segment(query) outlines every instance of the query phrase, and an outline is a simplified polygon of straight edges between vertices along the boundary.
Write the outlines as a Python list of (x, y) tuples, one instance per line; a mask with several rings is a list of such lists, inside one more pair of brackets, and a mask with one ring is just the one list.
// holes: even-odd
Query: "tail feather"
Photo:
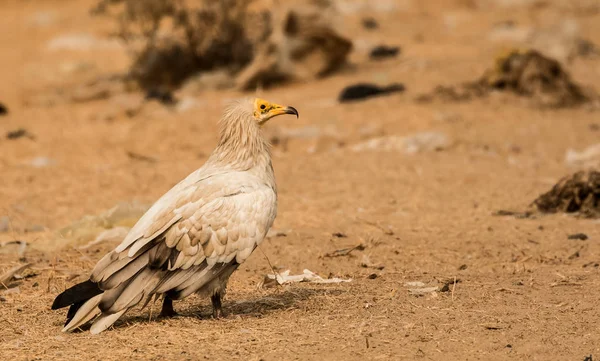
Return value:
[(83, 325), (96, 316), (101, 312), (98, 306), (102, 297), (102, 293), (93, 297), (82, 304), (61, 331), (65, 332), (69, 332)]
[(77, 284), (66, 290), (57, 296), (54, 301), (51, 308), (53, 310), (59, 309), (64, 307), (74, 305), (71, 307), (78, 305), (75, 309), (73, 313), (86, 301), (95, 296), (104, 292), (99, 288), (97, 284), (87, 279), (87, 281)]
[(126, 308), (116, 313), (110, 314), (104, 314), (95, 321), (90, 330), (91, 334), (95, 335), (105, 330), (109, 327), (121, 317), (129, 308)]

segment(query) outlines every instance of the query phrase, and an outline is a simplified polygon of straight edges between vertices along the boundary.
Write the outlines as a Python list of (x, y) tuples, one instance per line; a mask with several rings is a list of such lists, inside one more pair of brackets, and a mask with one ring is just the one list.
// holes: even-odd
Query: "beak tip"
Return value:
[(296, 108), (289, 106), (287, 107), (286, 108), (286, 113), (289, 114), (296, 115), (297, 118), (299, 118), (299, 114)]

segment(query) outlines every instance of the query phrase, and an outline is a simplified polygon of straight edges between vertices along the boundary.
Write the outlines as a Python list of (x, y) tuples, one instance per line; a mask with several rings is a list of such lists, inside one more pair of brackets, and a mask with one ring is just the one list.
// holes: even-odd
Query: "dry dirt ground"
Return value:
[[(2, 360), (222, 360), (361, 360), (365, 359), (498, 360), (582, 360), (587, 356), (600, 357), (600, 226), (598, 222), (560, 214), (523, 219), (493, 216), (500, 209), (522, 210), (560, 178), (578, 169), (564, 163), (567, 149), (582, 149), (599, 141), (600, 112), (584, 108), (539, 110), (514, 97), (492, 97), (460, 103), (416, 103), (415, 97), (439, 84), (457, 83), (479, 77), (505, 43), (489, 35), (497, 24), (511, 20), (520, 26), (550, 26), (568, 18), (578, 24), (580, 36), (599, 42), (600, 11), (595, 1), (373, 1), (371, 10), (347, 5), (339, 26), (355, 43), (352, 68), (323, 80), (262, 91), (263, 98), (297, 107), (301, 118), (278, 118), (268, 125), (273, 129), (316, 130), (317, 135), (291, 138), (285, 150), (275, 146), (273, 160), (280, 192), (279, 215), (273, 227), (287, 235), (269, 238), (260, 248), (275, 267), (300, 274), (305, 268), (324, 276), (351, 277), (353, 282), (329, 285), (305, 283), (265, 289), (257, 286), (271, 269), (262, 252), (257, 252), (232, 276), (225, 304), (227, 319), (211, 320), (208, 300), (192, 297), (175, 304), (182, 316), (172, 319), (150, 319), (149, 309), (133, 312), (111, 329), (95, 337), (86, 332), (67, 334), (59, 332), (66, 312), (49, 310), (53, 298), (68, 286), (84, 279), (93, 265), (114, 243), (103, 243), (84, 250), (56, 239), (56, 231), (88, 215), (97, 215), (121, 202), (150, 203), (205, 161), (216, 142), (216, 122), (227, 100), (249, 94), (226, 91), (197, 93), (197, 106), (185, 113), (148, 103), (138, 115), (106, 114), (117, 106), (112, 98), (80, 103), (62, 100), (60, 94), (92, 76), (125, 70), (129, 61), (125, 50), (106, 39), (115, 28), (112, 20), (89, 16), (90, 1), (59, 0), (2, 1), (0, 21), (0, 100), (10, 111), (0, 119), (0, 216), (10, 216), (11, 228), (0, 235), (0, 241), (24, 240), (29, 243), (22, 260), (9, 245), (0, 253), (0, 272), (25, 261), (33, 263), (28, 278), (17, 281), (19, 289), (0, 294), (0, 355)], [(375, 133), (404, 136), (424, 131), (444, 132), (453, 142), (444, 150), (407, 155), (399, 151), (353, 150), (351, 145)], [(353, 104), (338, 105), (336, 98), (343, 86), (359, 81), (404, 82), (408, 91)], [(600, 58), (575, 57), (566, 66), (577, 82), (600, 89)], [(105, 42), (77, 50), (48, 48), (52, 38), (66, 34), (87, 34)], [(379, 43), (402, 46), (400, 57), (379, 62), (368, 61), (366, 49)], [(408, 281), (447, 289), (419, 296), (409, 293)], [(365, 248), (340, 257), (324, 257), (328, 252), (362, 243)], [(361, 15), (372, 15), (381, 26), (370, 32), (361, 27)], [(35, 138), (7, 139), (4, 133), (23, 127)], [(384, 269), (360, 267), (365, 257)], [(567, 239), (573, 233), (586, 233), (588, 240)], [(145, 155), (156, 161), (130, 158), (128, 152)]]

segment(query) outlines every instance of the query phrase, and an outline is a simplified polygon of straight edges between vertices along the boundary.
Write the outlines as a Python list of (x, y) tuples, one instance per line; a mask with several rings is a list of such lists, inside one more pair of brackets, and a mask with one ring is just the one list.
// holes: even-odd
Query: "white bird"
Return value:
[(170, 316), (175, 314), (171, 301), (182, 299), (194, 293), (210, 296), (213, 307), (213, 317), (222, 316), (221, 303), (229, 277), (249, 256), (264, 239), (276, 216), (277, 202), (277, 190), (271, 161), (270, 146), (262, 134), (261, 127), (270, 119), (278, 115), (291, 114), (298, 116), (297, 109), (274, 104), (257, 98), (234, 103), (225, 112), (220, 122), (220, 135), (218, 144), (206, 163), (168, 191), (143, 215), (120, 244), (97, 263), (87, 281), (73, 286), (56, 297), (51, 309), (70, 306), (63, 332), (72, 331), (94, 319), (90, 332), (95, 335), (106, 329), (130, 309), (144, 300), (143, 307), (153, 298), (164, 297), (161, 315)]

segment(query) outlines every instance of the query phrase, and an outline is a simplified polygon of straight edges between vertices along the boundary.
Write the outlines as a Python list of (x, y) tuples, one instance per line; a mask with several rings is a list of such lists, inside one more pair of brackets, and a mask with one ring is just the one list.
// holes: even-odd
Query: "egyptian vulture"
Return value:
[(220, 132), (218, 144), (205, 164), (176, 185), (159, 199), (139, 220), (119, 245), (100, 260), (92, 270), (89, 280), (75, 285), (58, 295), (52, 304), (52, 310), (70, 306), (63, 332), (72, 331), (93, 320), (90, 332), (95, 335), (106, 329), (130, 309), (142, 302), (144, 307), (152, 299), (163, 297), (162, 316), (175, 315), (172, 302), (196, 293), (211, 297), (214, 318), (222, 316), (221, 303), (229, 277), (264, 239), (276, 216), (277, 191), (268, 143), (262, 135), (261, 128), (270, 118), (285, 114), (299, 115), (295, 108), (277, 105), (258, 98), (236, 102), (228, 107), (219, 123)]

